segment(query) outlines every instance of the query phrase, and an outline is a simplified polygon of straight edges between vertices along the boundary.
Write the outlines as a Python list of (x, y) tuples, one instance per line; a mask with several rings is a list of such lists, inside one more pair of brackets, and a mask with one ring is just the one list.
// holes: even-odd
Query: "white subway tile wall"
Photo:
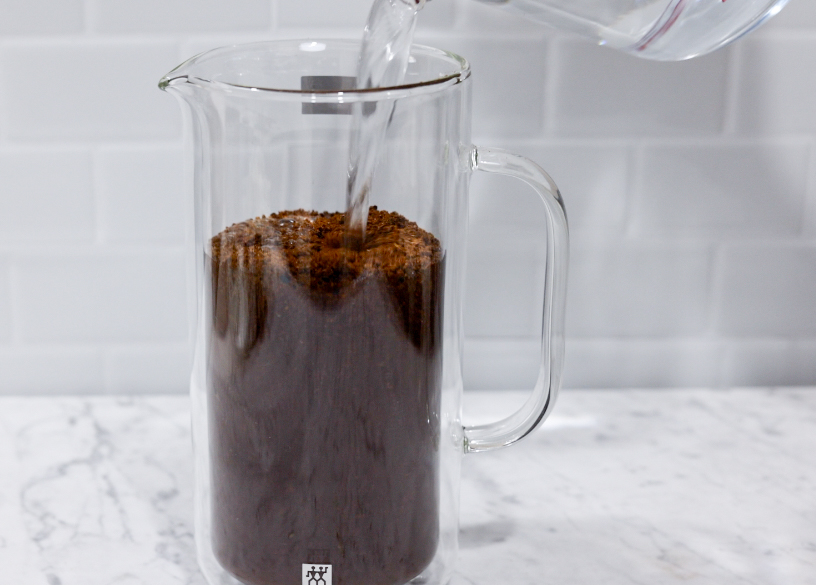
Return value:
[(802, 232), (808, 171), (811, 155), (811, 145), (807, 140), (797, 139), (777, 142), (768, 138), (760, 142), (720, 142), (714, 141), (674, 144), (650, 144), (638, 150), (638, 178), (633, 189), (630, 216), (633, 237), (674, 238), (685, 236), (715, 240), (766, 237), (770, 238), (797, 237)]
[(86, 0), (89, 17), (89, 32), (116, 35), (126, 33), (166, 33), (172, 35), (185, 32), (193, 33), (248, 30), (263, 31), (268, 30), (272, 24), (272, 4), (267, 0), (233, 0), (227, 3), (220, 0), (141, 0), (135, 3), (130, 0)]
[(810, 245), (779, 243), (769, 244), (748, 243), (725, 245), (720, 251), (718, 278), (714, 303), (716, 332), (722, 336), (745, 337), (769, 336), (787, 339), (816, 338), (816, 247)]
[(475, 316), (468, 324), (467, 334), (477, 337), (534, 337), (541, 329), (541, 310), (527, 310), (543, 307), (544, 268), (545, 256), (544, 239), (541, 231), (526, 230), (486, 229), (472, 229), (469, 239), (467, 253), (470, 258), (478, 260), (470, 263), (466, 278), (465, 297), (468, 314)]
[(186, 309), (185, 259), (180, 249), (152, 250), (113, 250), (64, 253), (51, 247), (36, 252), (22, 253), (14, 260), (12, 270), (14, 305), (21, 343), (96, 343), (102, 345), (112, 343), (185, 341), (187, 334)]
[[(571, 224), (572, 251), (567, 316), (565, 387), (631, 387), (791, 385), (816, 384), (816, 107), (816, 2), (794, 0), (768, 25), (720, 52), (681, 63), (653, 63), (592, 45), (471, 0), (433, 0), (420, 15), (417, 40), (465, 55), (474, 72), (474, 142), (516, 151), (538, 161), (560, 185)], [(0, 4), (0, 394), (186, 392), (189, 366), (184, 235), (188, 203), (183, 180), (181, 114), (177, 102), (156, 88), (158, 79), (189, 55), (224, 44), (315, 34), (334, 37), (360, 35), (371, 0), (255, 0), (217, 1), (32, 0)], [(542, 210), (531, 190), (509, 179), (476, 173), (473, 179), (465, 318), (465, 381), (468, 388), (525, 388), (533, 385), (538, 370), (542, 288)]]
[(554, 100), (555, 115), (552, 121), (555, 134), (562, 137), (581, 136), (644, 136), (665, 138), (675, 136), (715, 136), (722, 131), (727, 90), (729, 51), (720, 51), (688, 61), (668, 63), (653, 62), (615, 51), (599, 51), (597, 47), (581, 41), (565, 40), (559, 44), (556, 58), (558, 75), (554, 93), (547, 98)]
[[(816, 131), (816, 108), (803, 106), (803, 97), (816, 94), (816, 53), (813, 49), (813, 40), (800, 29), (793, 29), (790, 38), (776, 35), (765, 38), (750, 37), (734, 48), (738, 57), (736, 93), (739, 97), (734, 111), (736, 131), (743, 134), (763, 136), (773, 134), (813, 135)], [(789, 6), (793, 11), (797, 6)]]
[(279, 0), (275, 2), (278, 26), (288, 28), (315, 29), (343, 27), (353, 29), (359, 28), (362, 35), (362, 27), (365, 23), (370, 3), (365, 1), (336, 2), (321, 0), (299, 0), (295, 2), (287, 0)]
[(114, 38), (62, 38), (35, 42), (31, 39), (4, 42), (0, 56), (0, 86), (3, 92), (3, 118), (8, 138), (12, 143), (50, 140), (100, 142), (105, 140), (172, 139), (179, 135), (181, 123), (177, 105), (156, 89), (156, 71), (168, 71), (179, 61), (177, 45), (169, 41), (128, 40), (123, 34)]
[(816, 375), (816, 361), (813, 357), (816, 350), (816, 341), (794, 341), (782, 339), (761, 339), (729, 344), (724, 362), (723, 385), (740, 386), (763, 385), (771, 386), (790, 385), (812, 385)]
[(59, 245), (83, 243), (93, 243), (95, 236), (95, 221), (96, 209), (93, 186), (91, 156), (88, 149), (45, 146), (38, 148), (27, 147), (18, 149), (4, 148), (0, 153), (0, 178), (2, 187), (2, 211), (0, 215), (0, 241), (4, 245), (35, 245), (42, 244)]
[(574, 241), (571, 252), (570, 293), (567, 311), (568, 333), (575, 338), (607, 337), (622, 338), (642, 337), (655, 338), (700, 336), (706, 332), (709, 319), (708, 305), (711, 259), (708, 245), (699, 243), (688, 244), (676, 242), (617, 242), (613, 245)]
[(127, 244), (160, 245), (183, 245), (187, 223), (184, 181), (179, 169), (183, 169), (183, 157), (180, 147), (160, 145), (153, 146), (131, 145), (110, 147), (98, 150), (95, 158), (97, 206), (99, 222), (97, 234), (101, 243), (108, 245)]
[(0, 4), (0, 35), (22, 35), (37, 34), (48, 35), (71, 34), (81, 34), (84, 29), (84, 0), (28, 0), (23, 2), (13, 2), (7, 1)]
[(419, 41), (449, 50), (466, 57), (472, 63), (474, 137), (506, 138), (541, 136), (544, 130), (545, 92), (549, 72), (546, 66), (549, 49), (544, 38), (531, 36), (527, 38), (497, 38), (485, 43), (485, 38), (458, 36), (444, 36), (435, 31), (433, 35), (421, 35)]
[(564, 379), (565, 387), (602, 387), (618, 388), (641, 387), (655, 388), (668, 387), (710, 387), (716, 384), (722, 367), (721, 343), (698, 338), (675, 337), (658, 339), (640, 338), (626, 340), (608, 339), (567, 340), (567, 368)]
[(108, 391), (117, 394), (148, 393), (165, 393), (178, 391), (179, 388), (186, 388), (190, 376), (189, 351), (185, 342), (144, 346), (118, 347), (110, 351), (107, 356), (105, 379)]
[(0, 355), (0, 381), (4, 394), (72, 394), (105, 393), (111, 390), (105, 382), (105, 350), (99, 347), (70, 345), (32, 345), (24, 347), (4, 347)]

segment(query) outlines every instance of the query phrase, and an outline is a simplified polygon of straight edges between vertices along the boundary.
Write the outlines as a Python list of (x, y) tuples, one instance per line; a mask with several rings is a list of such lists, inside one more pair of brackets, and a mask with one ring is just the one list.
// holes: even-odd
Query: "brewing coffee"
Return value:
[(438, 538), (441, 342), (443, 256), (439, 240), (402, 216), (371, 207), (362, 249), (344, 247), (345, 214), (298, 210), (272, 214), (233, 225), (211, 239), (209, 265), (208, 378), (212, 492), (212, 534), (214, 549), (220, 563), (238, 579), (253, 585), (300, 584), (303, 563), (331, 564), (333, 585), (393, 585), (406, 582), (423, 571), (435, 554)]

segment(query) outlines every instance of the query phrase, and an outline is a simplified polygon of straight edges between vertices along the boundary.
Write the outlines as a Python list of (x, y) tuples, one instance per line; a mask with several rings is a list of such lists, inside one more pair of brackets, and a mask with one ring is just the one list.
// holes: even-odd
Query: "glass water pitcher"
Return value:
[(600, 44), (653, 60), (670, 61), (683, 60), (708, 53), (733, 41), (761, 25), (783, 8), (789, 0), (479, 0), (523, 15), (529, 19), (589, 38)]

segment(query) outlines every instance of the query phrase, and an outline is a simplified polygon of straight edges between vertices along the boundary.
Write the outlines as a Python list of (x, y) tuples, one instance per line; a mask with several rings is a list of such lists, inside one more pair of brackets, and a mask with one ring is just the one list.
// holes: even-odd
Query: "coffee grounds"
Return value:
[(351, 250), (343, 245), (345, 230), (344, 214), (296, 210), (264, 216), (233, 225), (211, 239), (208, 357), (209, 412), (212, 486), (212, 537), (216, 556), (228, 572), (250, 585), (285, 585), (301, 583), (303, 563), (332, 564), (333, 585), (394, 585), (404, 583), (425, 570), (435, 554), (438, 538), (441, 336), (443, 257), (438, 239), (401, 215), (371, 208), (363, 247)]

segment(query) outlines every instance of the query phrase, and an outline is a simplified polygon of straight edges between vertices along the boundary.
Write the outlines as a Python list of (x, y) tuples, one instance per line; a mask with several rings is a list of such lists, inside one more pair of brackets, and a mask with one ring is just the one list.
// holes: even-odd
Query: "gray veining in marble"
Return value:
[[(542, 429), (511, 449), (468, 456), (463, 465), (461, 548), (456, 585), (669, 585), (676, 584), (815, 585), (816, 575), (816, 388), (773, 390), (572, 391), (562, 393), (555, 413)], [(0, 398), (0, 584), (18, 585), (205, 585), (195, 563), (192, 529), (192, 470), (188, 402), (184, 397)], [(479, 392), (466, 395), (466, 421), (488, 420), (523, 398), (519, 393)]]
[(192, 506), (192, 468), (187, 399), (176, 397), (153, 397), (146, 399), (80, 398), (3, 398), (0, 425), (0, 462), (11, 473), (4, 475), (0, 516), (0, 537), (6, 545), (0, 550), (0, 563), (5, 573), (15, 575), (14, 583), (49, 585), (115, 585), (167, 584), (204, 585), (196, 567), (191, 526)]

